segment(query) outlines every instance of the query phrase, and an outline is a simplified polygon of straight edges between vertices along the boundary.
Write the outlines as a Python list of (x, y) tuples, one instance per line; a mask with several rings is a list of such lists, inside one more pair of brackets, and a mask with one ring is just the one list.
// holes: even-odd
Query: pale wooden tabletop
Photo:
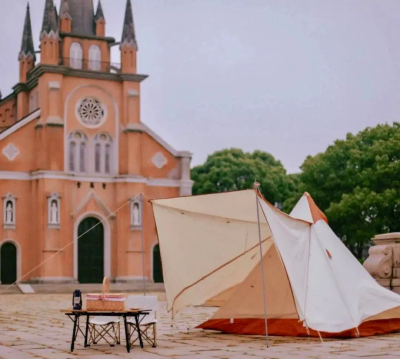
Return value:
[(106, 311), (87, 310), (83, 309), (81, 310), (65, 309), (61, 309), (63, 310), (59, 310), (63, 313), (132, 313), (145, 312), (149, 312), (152, 310), (140, 309), (130, 309), (119, 311), (108, 310)]

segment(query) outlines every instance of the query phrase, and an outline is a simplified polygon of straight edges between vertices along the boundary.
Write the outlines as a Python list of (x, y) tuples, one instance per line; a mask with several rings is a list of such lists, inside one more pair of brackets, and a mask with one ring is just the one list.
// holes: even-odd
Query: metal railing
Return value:
[(81, 70), (85, 70), (101, 72), (105, 72), (120, 73), (121, 71), (121, 63), (116, 63), (97, 61), (85, 59), (73, 58), (59, 58), (59, 64), (71, 68)]

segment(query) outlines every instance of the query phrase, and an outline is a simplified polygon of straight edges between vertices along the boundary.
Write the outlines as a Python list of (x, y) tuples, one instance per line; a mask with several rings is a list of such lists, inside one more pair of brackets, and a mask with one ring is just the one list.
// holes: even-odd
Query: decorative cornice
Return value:
[(35, 54), (31, 52), (26, 53), (22, 52), (21, 51), (18, 57), (18, 61), (20, 61), (30, 59), (35, 60)]
[(61, 74), (65, 76), (94, 79), (107, 80), (122, 82), (124, 81), (141, 82), (146, 79), (149, 75), (133, 74), (120, 74), (104, 72), (96, 72), (88, 70), (80, 70), (58, 65), (52, 65), (40, 64), (29, 72), (29, 80), (27, 84), (22, 84), (25, 85), (30, 86), (30, 81), (36, 79), (45, 73), (50, 73)]
[(64, 122), (63, 121), (59, 116), (49, 116), (48, 118), (47, 116), (46, 123), (45, 121), (46, 126), (55, 127), (62, 127), (64, 126)]
[(137, 45), (136, 41), (132, 40), (126, 40), (122, 42), (121, 41), (120, 48), (120, 49), (127, 48), (132, 48), (136, 50), (137, 50)]
[(40, 38), (41, 42), (43, 38), (46, 37), (47, 39), (51, 38), (55, 38), (53, 39), (58, 40), (59, 38), (59, 33), (60, 32), (51, 30), (50, 32), (44, 31), (41, 32)]
[(5, 171), (0, 171), (0, 180), (20, 180), (29, 181), (44, 179), (48, 179), (67, 180), (77, 182), (109, 183), (137, 183), (144, 184), (148, 186), (159, 187), (168, 187), (177, 188), (190, 185), (193, 181), (177, 180), (166, 178), (148, 178), (137, 176), (122, 175), (113, 177), (111, 176), (101, 176), (79, 175), (74, 175), (59, 171), (45, 171), (27, 172)]
[(164, 148), (174, 156), (177, 157), (181, 157), (190, 158), (192, 157), (192, 153), (188, 151), (178, 151), (176, 150), (157, 134), (147, 126), (143, 123), (128, 123), (123, 131), (125, 133), (133, 132), (146, 133), (162, 146)]
[(128, 97), (139, 97), (139, 91), (134, 89), (129, 89), (128, 92)]
[(84, 34), (86, 35), (72, 33), (64, 32), (59, 32), (59, 34), (60, 38), (67, 37), (83, 39), (96, 40), (105, 41), (109, 43), (114, 43), (116, 42), (115, 38), (111, 37), (105, 37), (93, 35)]
[(142, 125), (139, 123), (128, 123), (123, 131), (125, 133), (133, 133), (131, 132), (137, 133), (141, 133), (146, 132)]
[(115, 213), (112, 213), (94, 191), (90, 191), (87, 195), (78, 206), (71, 215), (71, 217), (75, 217), (81, 212), (85, 205), (89, 203), (91, 199), (94, 199), (103, 212), (107, 217), (115, 218), (116, 217)]
[(49, 89), (56, 90), (57, 90), (61, 89), (61, 85), (60, 84), (58, 81), (50, 81), (49, 84)]

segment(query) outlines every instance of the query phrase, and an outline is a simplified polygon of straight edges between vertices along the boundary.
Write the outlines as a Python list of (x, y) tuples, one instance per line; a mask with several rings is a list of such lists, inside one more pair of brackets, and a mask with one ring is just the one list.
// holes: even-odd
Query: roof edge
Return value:
[(31, 113), (26, 116), (12, 125), (2, 132), (0, 134), (0, 141), (1, 141), (10, 135), (26, 125), (35, 119), (36, 119), (40, 116), (41, 112), (40, 108)]

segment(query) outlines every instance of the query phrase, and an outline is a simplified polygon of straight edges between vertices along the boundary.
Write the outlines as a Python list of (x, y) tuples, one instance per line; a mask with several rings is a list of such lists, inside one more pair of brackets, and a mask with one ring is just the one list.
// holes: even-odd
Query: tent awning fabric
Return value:
[(308, 194), (302, 197), (291, 216), (284, 214), (260, 197), (258, 203), (254, 190), (241, 191), (152, 201), (159, 240), (168, 305), (168, 309), (174, 314), (181, 308), (191, 305), (201, 305), (211, 300), (220, 301), (221, 306), (211, 319), (202, 324), (200, 328), (221, 330), (230, 333), (265, 334), (257, 217), (257, 203), (259, 208), (269, 330), (270, 334), (283, 335), (306, 335), (308, 330), (312, 336), (318, 331), (327, 336), (348, 336), (359, 335), (371, 335), (400, 329), (400, 296), (379, 286), (336, 236), (327, 224), (326, 218)]

